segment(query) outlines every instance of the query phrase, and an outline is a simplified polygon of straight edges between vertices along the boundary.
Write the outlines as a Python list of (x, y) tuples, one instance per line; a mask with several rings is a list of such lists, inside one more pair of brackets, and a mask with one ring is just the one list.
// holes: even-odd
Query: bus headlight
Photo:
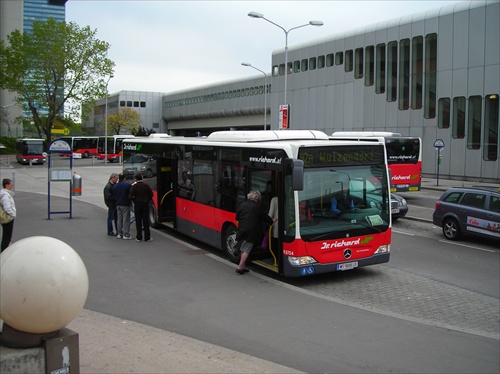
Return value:
[(375, 252), (375, 254), (388, 253), (390, 252), (390, 245), (386, 244), (387, 245), (383, 245), (378, 248)]
[(299, 257), (295, 257), (291, 256), (293, 257), (288, 257), (288, 261), (289, 261), (291, 265), (296, 266), (312, 264), (317, 262), (314, 258), (310, 256)]

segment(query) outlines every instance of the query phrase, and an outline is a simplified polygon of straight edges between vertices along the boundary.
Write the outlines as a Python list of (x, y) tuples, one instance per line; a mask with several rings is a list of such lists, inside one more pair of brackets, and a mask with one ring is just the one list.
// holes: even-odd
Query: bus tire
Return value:
[(145, 177), (148, 178), (152, 178), (153, 176), (154, 175), (152, 170), (151, 169), (147, 169), (145, 173)]
[(234, 263), (238, 264), (240, 260), (240, 253), (238, 244), (236, 240), (236, 227), (231, 223), (224, 232), (223, 240), (222, 244), (223, 250), (227, 255), (230, 261)]
[(85, 153), (84, 151), (83, 158), (89, 158), (89, 153), (87, 150)]
[(161, 226), (157, 220), (157, 211), (154, 205), (154, 204), (151, 203), (149, 206), (149, 216), (150, 226), (157, 229)]

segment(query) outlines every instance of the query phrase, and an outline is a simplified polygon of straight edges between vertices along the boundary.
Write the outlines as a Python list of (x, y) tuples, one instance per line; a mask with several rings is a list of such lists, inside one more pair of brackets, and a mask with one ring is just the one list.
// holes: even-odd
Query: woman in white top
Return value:
[(2, 251), (8, 247), (11, 241), (13, 232), (14, 221), (16, 217), (16, 209), (14, 199), (14, 193), (13, 189), (14, 185), (13, 181), (11, 179), (5, 178), (2, 182), (3, 189), (0, 190), (0, 204), (3, 210), (14, 219), (8, 223), (2, 224), (2, 232), (3, 232), (0, 250)]

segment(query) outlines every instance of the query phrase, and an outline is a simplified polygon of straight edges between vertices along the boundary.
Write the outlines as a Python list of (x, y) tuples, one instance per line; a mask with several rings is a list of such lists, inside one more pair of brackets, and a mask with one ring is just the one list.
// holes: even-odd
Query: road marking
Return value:
[(396, 230), (393, 229), (392, 231), (396, 233), (410, 236), (414, 237), (416, 235), (408, 232), (407, 232)]
[(470, 245), (458, 243), (453, 242), (453, 243), (447, 240), (438, 240), (443, 243), (456, 245), (469, 248), (476, 249), (482, 251), (493, 253), (497, 253), (497, 251), (491, 250), (484, 248), (477, 247)]

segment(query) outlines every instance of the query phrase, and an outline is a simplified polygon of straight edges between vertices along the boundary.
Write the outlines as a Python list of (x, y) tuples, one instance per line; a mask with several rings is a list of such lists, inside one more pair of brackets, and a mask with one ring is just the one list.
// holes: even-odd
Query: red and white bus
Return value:
[(385, 141), (388, 166), (391, 172), (391, 192), (412, 192), (421, 190), (422, 168), (422, 150), (421, 139), (418, 137), (407, 137), (403, 136), (399, 133), (387, 132), (368, 132), (370, 131), (348, 132), (341, 131), (339, 132), (334, 132), (330, 138), (335, 139), (367, 140), (370, 138), (381, 138)]
[[(240, 255), (235, 237), (237, 226), (236, 211), (251, 189), (262, 192), (262, 203), (265, 210), (272, 197), (278, 197), (278, 240), (270, 242), (268, 248), (258, 247), (252, 251), (251, 261), (289, 278), (350, 269), (389, 261), (390, 253), (391, 231), (389, 180), (384, 142), (334, 142), (321, 131), (289, 130), (284, 131), (241, 131), (215, 132), (204, 138), (173, 137), (157, 134), (153, 137), (123, 139), (124, 163), (140, 154), (156, 160), (156, 176), (144, 180), (154, 189), (154, 202), (150, 207), (150, 218), (154, 227), (166, 226), (224, 251), (232, 261), (237, 263)], [(349, 189), (349, 195), (355, 202), (355, 208), (337, 214), (332, 211), (333, 199), (340, 196), (343, 189)], [(185, 171), (194, 185), (194, 193), (188, 195), (179, 185)]]
[(46, 142), (42, 139), (33, 139), (25, 138), (23, 139), (17, 139), (16, 144), (16, 156), (18, 163), (25, 164), (44, 164), (46, 160), (45, 154), (46, 150)]
[[(70, 146), (73, 151), (72, 154), (73, 158), (88, 158), (92, 156), (98, 156), (98, 146), (99, 136), (71, 136), (69, 137), (61, 137), (60, 140), (66, 141)], [(70, 156), (70, 153), (60, 153), (61, 156)]]
[[(99, 137), (98, 150), (98, 156), (100, 160), (104, 160), (106, 156), (106, 150), (107, 152), (107, 158), (109, 162), (118, 162), (121, 158), (123, 154), (122, 149), (123, 139), (130, 138), (134, 137), (134, 135), (114, 135), (106, 137)], [(105, 149), (105, 139), (107, 139), (107, 149)]]

